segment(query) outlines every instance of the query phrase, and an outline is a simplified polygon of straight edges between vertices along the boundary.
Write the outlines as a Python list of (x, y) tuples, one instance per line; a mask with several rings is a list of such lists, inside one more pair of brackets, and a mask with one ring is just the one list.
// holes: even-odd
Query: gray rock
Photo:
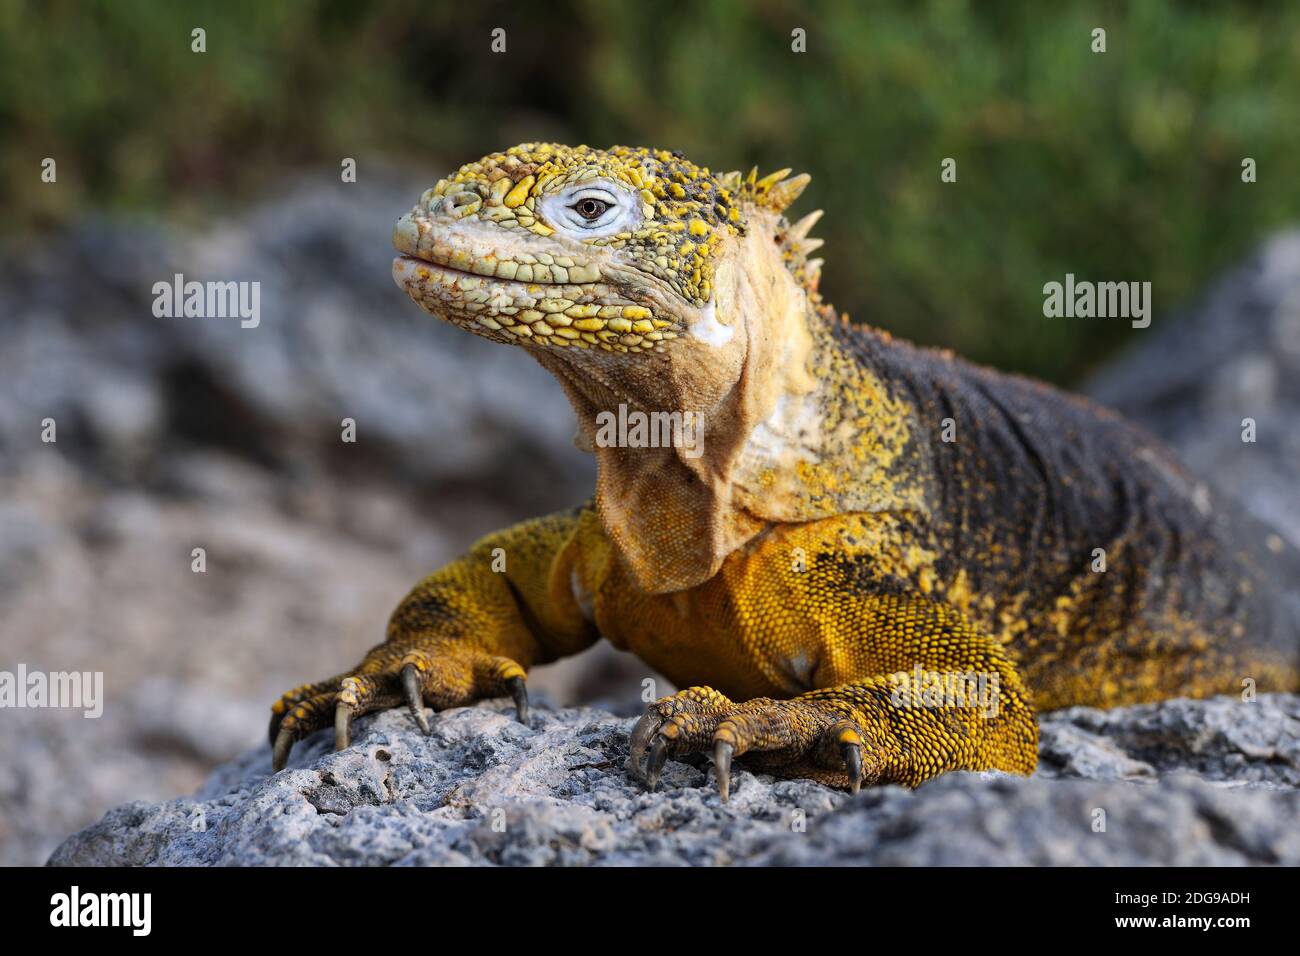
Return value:
[[(1149, 329), (1135, 334), (1135, 347), (1106, 366), (1088, 386), (1089, 394), (1141, 424), (1174, 448), (1193, 473), (1211, 481), (1300, 545), (1300, 498), (1293, 479), (1300, 467), (1300, 357), (1300, 229), (1272, 237), (1248, 262), (1217, 279), (1197, 304), (1173, 321), (1155, 320)], [(1248, 417), (1256, 423), (1256, 442), (1242, 442), (1242, 421)]]
[(1231, 697), (1171, 701), (1108, 711), (1073, 708), (1044, 716), (1041, 770), (1029, 779), (997, 773), (951, 773), (914, 790), (878, 787), (855, 797), (805, 780), (779, 780), (735, 767), (732, 801), (721, 805), (711, 767), (670, 760), (657, 793), (647, 792), (627, 774), (629, 721), (592, 709), (538, 710), (529, 728), (515, 722), (500, 701), (437, 714), (430, 737), (421, 736), (404, 713), (392, 710), (357, 722), (354, 746), (334, 754), (329, 731), (301, 742), (287, 770), (269, 777), (269, 752), (262, 747), (217, 770), (193, 798), (124, 805), (63, 843), (49, 861), (60, 865), (442, 865), (1085, 864), (1300, 864), (1300, 695), (1264, 695), (1250, 704)]
[[(193, 234), (153, 223), (138, 228), (89, 216), (76, 229), (0, 260), (0, 473), (39, 447), (40, 423), (47, 416), (58, 422), (60, 442), (98, 473), (138, 481), (150, 477), (150, 464), (183, 442), (232, 449), (256, 462), (302, 472), (324, 469), (340, 458), (340, 420), (353, 418), (365, 461), (416, 487), (448, 481), (540, 508), (568, 506), (587, 494), (595, 466), (571, 442), (575, 425), (569, 405), (549, 375), (527, 356), (465, 334), (414, 308), (391, 280), (391, 225), (427, 187), (428, 175), (416, 180), (377, 171), (367, 183), (327, 189), (311, 182)], [(155, 317), (153, 286), (180, 273), (186, 280), (260, 283), (260, 323), (244, 329), (238, 318)], [(65, 264), (81, 264), (70, 277)]]

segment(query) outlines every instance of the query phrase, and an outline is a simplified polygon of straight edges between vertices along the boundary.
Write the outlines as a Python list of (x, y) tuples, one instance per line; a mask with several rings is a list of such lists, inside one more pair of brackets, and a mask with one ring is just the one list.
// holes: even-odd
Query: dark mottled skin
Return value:
[[(1099, 405), (1031, 380), (973, 365), (947, 353), (885, 339), (869, 330), (830, 322), (836, 345), (875, 373), (917, 410), (927, 433), (916, 457), (934, 509), (933, 534), (940, 546), (939, 577), (946, 580), (965, 568), (972, 592), (997, 596), (991, 609), (972, 602), (967, 613), (990, 632), (1005, 634), (1004, 614), (1026, 622), (1006, 638), (1041, 709), (1072, 704), (1107, 706), (1177, 696), (1239, 691), (1247, 677), (1269, 690), (1294, 689), (1300, 682), (1300, 552), (1282, 537), (1183, 468), (1169, 449), (1143, 430)], [(1051, 615), (1061, 597), (1070, 598), (1066, 634), (1051, 624)], [(1094, 548), (1105, 549), (1106, 574), (1092, 572)], [(955, 424), (955, 441), (940, 440), (945, 417)], [(1240, 454), (1252, 454), (1255, 446), (1243, 442)]]

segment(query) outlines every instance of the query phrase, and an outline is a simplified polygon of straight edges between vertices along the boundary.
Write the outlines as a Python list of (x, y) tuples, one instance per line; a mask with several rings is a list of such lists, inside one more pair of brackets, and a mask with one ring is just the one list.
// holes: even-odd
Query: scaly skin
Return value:
[[(633, 768), (653, 786), (667, 757), (711, 751), (725, 800), (732, 758), (747, 755), (761, 770), (854, 788), (879, 781), (914, 785), (945, 770), (994, 768), (1028, 774), (1036, 766), (1036, 707), (1101, 706), (1234, 691), (1250, 678), (1260, 690), (1297, 689), (1300, 609), (1287, 587), (1300, 579), (1300, 554), (1184, 472), (1164, 447), (1107, 411), (1037, 383), (1010, 377), (849, 324), (820, 299), (812, 213), (791, 226), (783, 214), (808, 177), (716, 175), (666, 151), (526, 144), (466, 166), (427, 192), (394, 229), (394, 279), (421, 307), (485, 338), (524, 347), (557, 377), (577, 412), (579, 439), (598, 459), (596, 496), (581, 507), (487, 536), (463, 558), (421, 581), (392, 616), (386, 639), (352, 672), (287, 693), (273, 708), (274, 767), (284, 766), (294, 741), (333, 721), (342, 748), (353, 716), (404, 703), (427, 730), (423, 707), (443, 708), (510, 693), (526, 721), (526, 669), (581, 650), (602, 635), (688, 689), (653, 703), (632, 733)], [(696, 412), (705, 426), (699, 446), (613, 447), (602, 440), (600, 415), (622, 406), (646, 412)], [(943, 699), (906, 694), (960, 676)]]

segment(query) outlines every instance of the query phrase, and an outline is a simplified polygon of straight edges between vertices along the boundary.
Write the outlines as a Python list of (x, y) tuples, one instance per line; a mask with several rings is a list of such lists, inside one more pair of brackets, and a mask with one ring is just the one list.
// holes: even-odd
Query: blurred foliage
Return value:
[[(1159, 320), (1275, 228), (1300, 215), (1300, 4), (944, 2), (804, 3), (787, 0), (640, 3), (585, 0), (510, 5), (439, 0), (172, 3), (0, 0), (0, 195), (10, 233), (62, 223), (89, 206), (197, 217), (280, 181), (289, 172), (336, 176), (340, 156), (357, 156), (362, 175), (380, 161), (418, 163), (432, 181), (453, 165), (527, 138), (672, 147), (713, 168), (792, 166), (815, 177), (799, 209), (826, 207), (824, 292), (840, 309), (906, 337), (952, 347), (973, 358), (1063, 381), (1078, 376), (1132, 332), (1122, 320), (1046, 320), (1042, 315), (1042, 284), (1072, 271), (1078, 278), (1152, 280)], [(58, 187), (39, 184), (40, 160), (58, 159)], [(1259, 183), (1242, 184), (1239, 165), (1246, 155), (1258, 162)], [(940, 182), (940, 162), (951, 155), (959, 163), (957, 184)], [(508, 52), (490, 53), (490, 30), (507, 29)], [(207, 54), (190, 52), (190, 30), (207, 30)], [(1091, 53), (1091, 30), (1107, 29), (1107, 53)], [(794, 27), (807, 30), (807, 54), (790, 52)]]

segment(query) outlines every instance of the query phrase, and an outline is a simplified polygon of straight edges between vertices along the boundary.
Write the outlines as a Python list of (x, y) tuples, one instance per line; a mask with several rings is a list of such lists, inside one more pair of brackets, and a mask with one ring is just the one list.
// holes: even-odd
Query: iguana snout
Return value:
[(393, 276), (398, 285), (422, 308), (467, 330), (497, 341), (524, 345), (626, 352), (651, 350), (676, 337), (681, 327), (656, 302), (651, 290), (628, 283), (616, 284), (605, 279), (599, 259), (570, 249), (575, 255), (562, 255), (553, 243), (548, 253), (508, 235), (494, 235), (484, 229), (457, 224), (440, 230), (437, 218), (408, 214), (394, 228), (394, 244), (404, 254), (393, 261)]

